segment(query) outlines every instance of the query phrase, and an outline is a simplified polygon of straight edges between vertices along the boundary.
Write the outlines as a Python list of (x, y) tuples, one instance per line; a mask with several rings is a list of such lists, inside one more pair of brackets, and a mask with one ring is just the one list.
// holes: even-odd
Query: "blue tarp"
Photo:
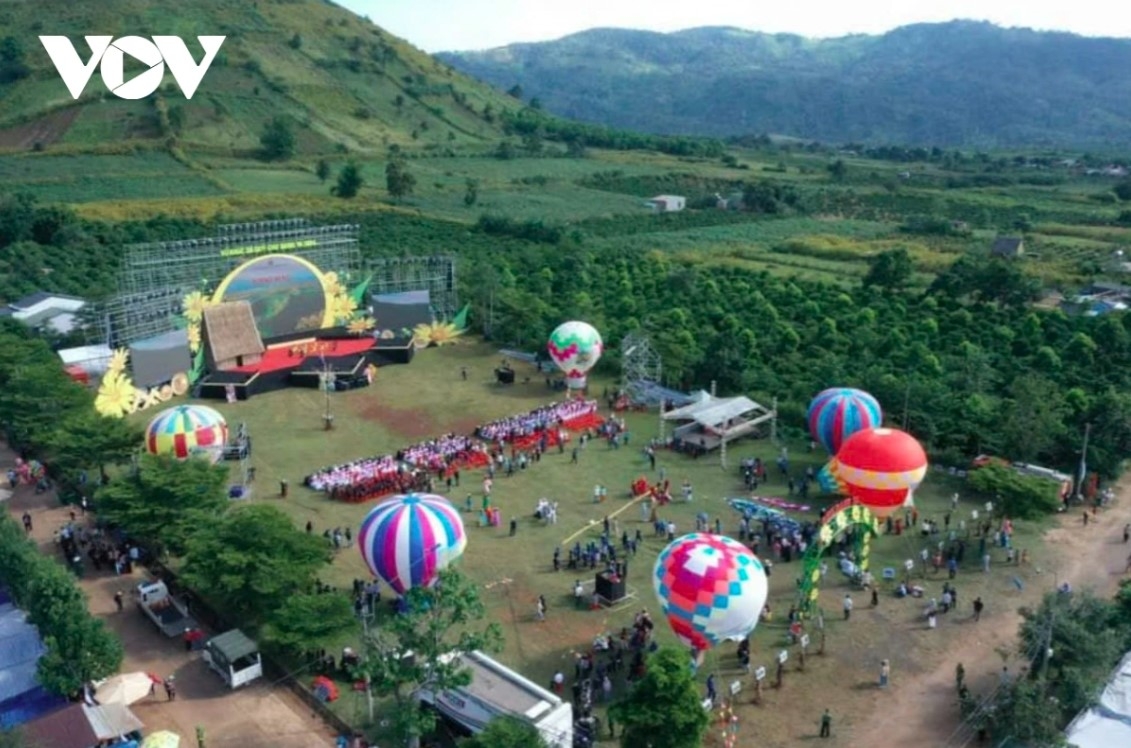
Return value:
[(25, 613), (14, 607), (5, 591), (0, 594), (0, 725), (6, 728), (24, 723), (52, 711), (66, 703), (64, 699), (46, 692), (37, 682), (37, 662), (45, 650), (35, 627), (27, 622)]
[(653, 381), (645, 380), (638, 380), (629, 383), (626, 388), (629, 396), (634, 403), (643, 405), (656, 406), (663, 402), (670, 402), (676, 408), (691, 404), (697, 400), (694, 396), (664, 387)]

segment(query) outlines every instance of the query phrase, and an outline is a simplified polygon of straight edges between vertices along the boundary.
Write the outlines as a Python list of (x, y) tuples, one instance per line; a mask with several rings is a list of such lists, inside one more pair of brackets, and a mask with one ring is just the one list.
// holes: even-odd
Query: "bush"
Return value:
[(1008, 467), (993, 465), (987, 465), (973, 471), (969, 477), (969, 485), (984, 498), (995, 502), (995, 509), (1012, 518), (1019, 519), (1036, 519), (1046, 514), (1055, 512), (1061, 507), (1057, 483), (1048, 479), (1023, 475)]

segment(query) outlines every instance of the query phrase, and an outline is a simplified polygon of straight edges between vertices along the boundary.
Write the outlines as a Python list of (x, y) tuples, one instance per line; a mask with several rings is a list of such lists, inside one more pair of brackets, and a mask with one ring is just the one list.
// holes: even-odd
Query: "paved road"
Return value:
[[(88, 597), (91, 611), (106, 622), (121, 637), (126, 653), (121, 672), (143, 671), (166, 677), (173, 674), (178, 688), (175, 702), (166, 701), (163, 690), (131, 707), (150, 732), (167, 728), (184, 737), (183, 746), (193, 745), (196, 726), (204, 726), (208, 748), (328, 748), (333, 745), (332, 730), (285, 688), (261, 681), (232, 693), (195, 653), (185, 652), (179, 639), (168, 640), (132, 603), (117, 613), (112, 596), (118, 588), (126, 592), (143, 577), (144, 571), (137, 571), (131, 576), (116, 576), (111, 573), (89, 571), (80, 584)], [(27, 510), (33, 515), (34, 536), (44, 553), (62, 557), (52, 542), (53, 533), (70, 520), (68, 509), (59, 508), (53, 494), (35, 495), (31, 489), (21, 486), (7, 500), (8, 510), (18, 518)], [(12, 463), (12, 454), (0, 447), (0, 460), (5, 468)]]

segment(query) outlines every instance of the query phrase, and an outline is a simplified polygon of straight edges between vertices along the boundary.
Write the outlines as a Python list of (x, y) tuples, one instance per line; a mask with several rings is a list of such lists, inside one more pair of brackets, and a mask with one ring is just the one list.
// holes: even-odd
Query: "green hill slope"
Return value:
[[(292, 120), (299, 153), (384, 150), (390, 144), (437, 148), (496, 140), (500, 135), (492, 113), (514, 105), (514, 100), (462, 75), (345, 9), (321, 0), (194, 0), (190, 4), (163, 0), (120, 0), (76, 3), (65, 0), (0, 0), (0, 149), (119, 149), (125, 144), (176, 145), (188, 151), (240, 154), (256, 149), (265, 123), (277, 115)], [(182, 36), (198, 61), (202, 53), (194, 38), (199, 35), (226, 35), (226, 42), (193, 98), (186, 101), (168, 72), (160, 94), (141, 101), (124, 101), (108, 93), (96, 71), (79, 102), (72, 99), (37, 36), (67, 35), (84, 61), (90, 54), (81, 37), (87, 34)]]
[(1131, 141), (1131, 40), (1090, 38), (963, 21), (909, 26), (878, 36), (859, 35), (821, 41), (723, 28), (703, 28), (667, 34), (628, 30), (594, 29), (551, 42), (516, 45), (480, 52), (442, 54), (437, 57), (504, 90), (518, 83), (527, 97), (538, 97), (548, 110), (565, 117), (647, 132), (721, 137), (761, 133), (789, 135), (834, 142), (898, 143), (947, 146), (1069, 146), (1117, 149)]

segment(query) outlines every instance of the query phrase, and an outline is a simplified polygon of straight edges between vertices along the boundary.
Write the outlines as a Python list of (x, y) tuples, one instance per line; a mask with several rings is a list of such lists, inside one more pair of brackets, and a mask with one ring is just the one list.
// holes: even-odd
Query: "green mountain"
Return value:
[[(499, 139), (500, 133), (493, 113), (515, 105), (514, 100), (462, 75), (355, 14), (324, 0), (195, 0), (188, 4), (167, 0), (113, 0), (109, 2), (58, 0), (0, 0), (0, 149), (119, 149), (124, 145), (175, 145), (185, 150), (237, 154), (257, 149), (265, 124), (277, 116), (290, 122), (299, 154), (383, 150), (390, 144), (438, 148)], [(82, 37), (89, 34), (182, 36), (197, 61), (202, 57), (197, 35), (225, 35), (226, 41), (192, 99), (187, 101), (167, 70), (160, 94), (136, 102), (110, 95), (96, 70), (79, 101), (72, 99), (37, 36), (67, 35), (84, 63), (91, 55)], [(145, 67), (127, 65), (127, 81)]]
[(854, 142), (987, 147), (1029, 146), (1126, 147), (1131, 141), (1131, 40), (1087, 38), (1069, 34), (1003, 28), (979, 21), (906, 26), (879, 36), (857, 35), (825, 40), (751, 32), (730, 28), (700, 28), (668, 34), (628, 30), (595, 29), (545, 43), (521, 44), (480, 52), (444, 53), (437, 57), (504, 90), (519, 84), (525, 97), (537, 97), (548, 111), (570, 118), (649, 132), (722, 137), (763, 133), (787, 135), (839, 143)]

